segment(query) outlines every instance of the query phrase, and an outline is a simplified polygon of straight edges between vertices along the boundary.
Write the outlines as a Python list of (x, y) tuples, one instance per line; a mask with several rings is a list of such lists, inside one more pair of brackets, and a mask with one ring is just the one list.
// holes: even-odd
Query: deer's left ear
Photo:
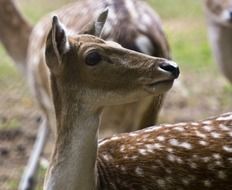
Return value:
[(54, 16), (52, 20), (52, 27), (48, 35), (46, 43), (45, 55), (47, 64), (50, 69), (54, 69), (58, 67), (61, 63), (62, 65), (62, 59), (63, 55), (67, 52), (69, 48), (69, 44), (67, 36), (65, 29), (61, 23), (60, 22), (57, 16)]
[(105, 23), (108, 15), (108, 9), (105, 9), (104, 11), (100, 13), (97, 19), (97, 20), (90, 24), (85, 27), (84, 28), (80, 33), (81, 34), (88, 34), (93, 35), (99, 37), (100, 37)]

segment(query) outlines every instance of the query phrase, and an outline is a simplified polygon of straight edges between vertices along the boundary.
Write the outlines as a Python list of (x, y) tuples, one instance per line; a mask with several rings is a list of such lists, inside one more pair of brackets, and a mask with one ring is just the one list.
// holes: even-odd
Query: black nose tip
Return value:
[(180, 73), (179, 68), (175, 63), (170, 61), (171, 62), (166, 62), (161, 64), (160, 67), (162, 69), (169, 72), (176, 78), (178, 77)]

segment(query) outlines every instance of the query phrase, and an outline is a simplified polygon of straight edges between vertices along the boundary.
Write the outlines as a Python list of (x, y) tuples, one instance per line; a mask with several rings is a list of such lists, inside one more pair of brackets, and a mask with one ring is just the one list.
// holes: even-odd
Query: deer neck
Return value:
[(20, 13), (13, 0), (1, 0), (0, 3), (0, 41), (2, 42), (6, 49), (9, 54), (17, 64), (17, 65), (21, 71), (26, 72), (26, 62), (27, 50), (30, 34), (32, 30), (31, 26)]
[[(98, 138), (99, 112), (91, 110), (77, 98), (68, 96), (65, 99), (65, 95), (62, 96), (62, 100), (54, 97), (55, 101), (61, 103), (60, 105), (55, 105), (56, 112), (57, 118), (57, 135), (56, 142), (51, 162), (48, 171), (45, 184), (45, 190), (62, 190), (66, 189), (71, 190), (94, 190), (96, 186), (96, 162), (97, 152)], [(67, 103), (66, 100), (70, 102), (72, 103)]]
[(211, 44), (213, 53), (217, 63), (226, 76), (228, 75), (229, 78), (231, 78), (230, 73), (226, 73), (232, 70), (232, 66), (231, 62), (232, 58), (231, 51), (232, 53), (232, 28), (221, 25), (218, 23), (212, 21), (208, 21), (208, 25), (209, 37)]

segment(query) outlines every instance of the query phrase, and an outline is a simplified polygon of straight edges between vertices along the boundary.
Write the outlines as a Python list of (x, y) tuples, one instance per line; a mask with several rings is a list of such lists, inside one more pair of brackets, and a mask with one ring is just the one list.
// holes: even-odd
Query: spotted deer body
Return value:
[[(147, 96), (161, 95), (166, 92), (171, 88), (174, 81), (179, 75), (179, 68), (175, 63), (166, 59), (149, 56), (133, 51), (124, 48), (115, 42), (105, 41), (100, 38), (107, 16), (108, 10), (105, 10), (98, 16), (96, 21), (89, 27), (74, 34), (68, 32), (62, 25), (57, 17), (53, 17), (52, 27), (47, 38), (45, 52), (46, 63), (50, 71), (52, 93), (56, 116), (56, 124), (57, 135), (52, 158), (50, 162), (44, 186), (44, 190), (61, 190), (65, 189), (72, 190), (90, 190), (97, 189), (97, 177), (99, 173), (96, 163), (98, 148), (98, 130), (100, 122), (100, 116), (104, 106), (107, 106), (133, 102)], [(114, 171), (104, 167), (109, 173)]]
[(208, 27), (209, 35), (209, 37), (211, 44), (216, 63), (220, 66), (219, 67), (227, 79), (231, 82), (232, 82), (232, 58), (231, 54), (232, 50), (232, 1), (230, 0), (204, 0), (206, 18)]
[(99, 175), (99, 189), (110, 189), (114, 190), (118, 189), (122, 190), (131, 189), (137, 190), (141, 189), (152, 190), (196, 190), (220, 190), (230, 190), (232, 186), (232, 113), (228, 113), (217, 117), (198, 122), (181, 123), (173, 124), (165, 124), (158, 126), (150, 127), (139, 131), (117, 135), (99, 141), (98, 165)]

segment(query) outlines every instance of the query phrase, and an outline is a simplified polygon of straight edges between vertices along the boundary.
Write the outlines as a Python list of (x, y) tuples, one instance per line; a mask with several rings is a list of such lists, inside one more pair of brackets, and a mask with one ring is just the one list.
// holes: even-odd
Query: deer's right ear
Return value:
[(47, 38), (46, 45), (45, 54), (46, 62), (48, 66), (51, 70), (58, 68), (58, 66), (62, 64), (62, 59), (64, 54), (68, 51), (69, 47), (69, 44), (65, 28), (63, 26), (60, 22), (57, 16), (54, 16), (52, 20), (52, 27), (49, 33)]

